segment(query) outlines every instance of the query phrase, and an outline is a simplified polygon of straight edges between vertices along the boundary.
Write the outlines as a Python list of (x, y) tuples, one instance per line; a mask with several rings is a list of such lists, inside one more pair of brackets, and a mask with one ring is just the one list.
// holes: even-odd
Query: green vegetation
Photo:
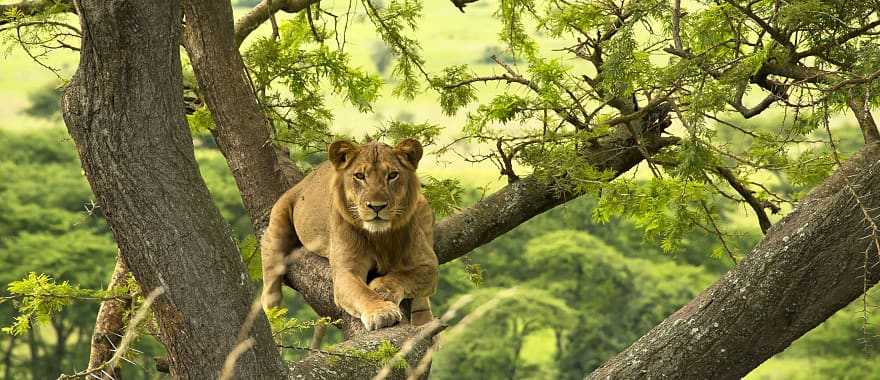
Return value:
[[(729, 76), (717, 80), (701, 75), (696, 64), (658, 64), (645, 50), (649, 24), (668, 26), (656, 12), (668, 9), (666, 2), (643, 2), (633, 12), (639, 16), (605, 44), (610, 67), (595, 86), (608, 96), (644, 96), (646, 85), (683, 86), (703, 97), (693, 97), (676, 134), (688, 142), (663, 153), (657, 161), (675, 162), (658, 175), (650, 165), (639, 166), (636, 174), (603, 184), (612, 174), (582, 163), (576, 149), (608, 133), (612, 113), (597, 112), (587, 128), (560, 128), (564, 118), (553, 110), (574, 107), (565, 90), (579, 87), (571, 73), (585, 65), (564, 60), (558, 50), (575, 29), (608, 26), (607, 13), (598, 6), (555, 2), (546, 10), (530, 1), (507, 0), (471, 3), (465, 20), (448, 2), (389, 1), (381, 7), (365, 0), (363, 17), (352, 20), (347, 50), (322, 43), (341, 37), (329, 26), (313, 31), (304, 14), (280, 18), (280, 39), (270, 39), (265, 25), (243, 51), (260, 99), (270, 114), (276, 142), (290, 147), (292, 157), (307, 168), (320, 162), (326, 142), (340, 136), (378, 138), (390, 142), (415, 135), (435, 153), (421, 169), (426, 194), (439, 217), (449, 215), (502, 185), (496, 163), (507, 177), (528, 174), (576, 194), (592, 194), (538, 216), (459, 261), (441, 267), (440, 288), (432, 299), (438, 316), (466, 293), (476, 298), (458, 314), (467, 314), (508, 287), (518, 291), (444, 344), (431, 369), (437, 379), (580, 378), (632, 342), (695, 295), (731, 266), (730, 257), (743, 256), (761, 236), (753, 215), (714, 191), (720, 182), (710, 168), (744, 156), (751, 160), (735, 174), (768, 183), (756, 196), (788, 207), (834, 168), (830, 150), (822, 144), (789, 145), (795, 140), (820, 139), (822, 123), (843, 109), (838, 98), (805, 116), (749, 123), (734, 118), (751, 132), (746, 136), (721, 127), (701, 116), (723, 107), (729, 94), (767, 57), (783, 53), (769, 45), (734, 58), (729, 51), (707, 56), (707, 62), (737, 61)], [(58, 118), (56, 82), (17, 50), (4, 59), (0, 82), (0, 126), (0, 239), (0, 284), (9, 284), (0, 303), (0, 325), (11, 328), (0, 338), (0, 364), (7, 378), (47, 378), (83, 369), (98, 303), (81, 299), (138, 294), (130, 288), (120, 293), (103, 292), (117, 249), (80, 169), (77, 156)], [(880, 304), (876, 293), (849, 306), (749, 375), (752, 379), (874, 378), (880, 371), (876, 318), (867, 308)], [(255, 286), (259, 273), (257, 245), (229, 169), (209, 134), (214, 122), (204, 106), (187, 117), (197, 144), (196, 157), (214, 200), (236, 236)], [(285, 307), (269, 317), (279, 343), (304, 347), (316, 316), (292, 293), (285, 296)], [(686, 43), (699, 51), (732, 36), (710, 32), (723, 9), (697, 6), (683, 31)], [(514, 64), (537, 89), (529, 90), (457, 84), (503, 68)], [(134, 347), (140, 351), (125, 368), (125, 378), (157, 378), (151, 358), (162, 350), (146, 329)], [(832, 121), (844, 157), (859, 147), (859, 131)], [(795, 22), (809, 22), (799, 14), (818, 5), (806, 2), (783, 12)], [(370, 360), (389, 360), (396, 351), (383, 341)], [(74, 61), (69, 54), (51, 58), (59, 66)], [(723, 226), (723, 242), (707, 227), (711, 224)], [(452, 159), (458, 152), (474, 158), (474, 164)], [(286, 358), (297, 358), (303, 351), (283, 350)], [(328, 340), (338, 342), (341, 336), (330, 328)], [(430, 13), (431, 22), (418, 21), (421, 13)], [(50, 292), (56, 299), (35, 296)], [(50, 278), (28, 273), (51, 273)]]

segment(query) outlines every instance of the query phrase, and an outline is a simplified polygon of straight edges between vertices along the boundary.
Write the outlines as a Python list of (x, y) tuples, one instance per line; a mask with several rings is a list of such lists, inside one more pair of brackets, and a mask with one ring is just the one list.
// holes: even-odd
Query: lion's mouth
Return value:
[(363, 224), (363, 228), (373, 233), (380, 232), (387, 230), (390, 226), (390, 222), (379, 217), (367, 221)]

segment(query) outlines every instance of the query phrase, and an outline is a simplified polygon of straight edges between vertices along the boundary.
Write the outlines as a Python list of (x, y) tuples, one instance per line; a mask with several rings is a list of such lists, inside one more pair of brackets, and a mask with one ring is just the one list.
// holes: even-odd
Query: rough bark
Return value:
[[(237, 332), (244, 323), (254, 296), (236, 246), (197, 169), (192, 143), (183, 113), (180, 56), (181, 4), (176, 1), (123, 1), (109, 2), (91, 0), (78, 3), (83, 36), (79, 66), (61, 101), (65, 121), (77, 148), (86, 176), (119, 246), (125, 263), (146, 294), (161, 286), (165, 292), (154, 302), (153, 311), (160, 328), (160, 339), (169, 352), (172, 362), (172, 375), (178, 378), (204, 379), (217, 377), (225, 358), (237, 343)], [(249, 334), (256, 342), (257, 349), (246, 351), (238, 360), (237, 373), (250, 378), (279, 378), (285, 370), (273, 345), (266, 319), (260, 314)]]
[[(787, 216), (771, 228), (765, 237), (749, 255), (717, 282), (592, 374), (589, 378), (602, 379), (657, 378), (692, 379), (739, 379), (858, 297), (880, 280), (880, 257), (875, 247), (868, 221), (862, 211), (880, 208), (880, 151), (880, 143), (866, 146), (831, 177), (818, 187)], [(849, 180), (859, 197), (860, 205), (844, 183)]]
[[(110, 299), (102, 302), (97, 315), (94, 331), (91, 340), (91, 347), (87, 371), (91, 371), (110, 360), (114, 354), (114, 350), (119, 344), (124, 334), (125, 323), (124, 318), (125, 312), (131, 308), (131, 300), (115, 299)], [(110, 290), (125, 284), (128, 272), (122, 259), (121, 255), (118, 255), (108, 288)], [(121, 374), (117, 368), (105, 368), (101, 379), (120, 379)]]
[(256, 231), (261, 231), (268, 221), (268, 213), (277, 198), (292, 184), (279, 174), (281, 170), (275, 152), (271, 147), (268, 123), (253, 91), (235, 41), (231, 6), (229, 2), (198, 0), (184, 1), (184, 12), (186, 16), (185, 43), (199, 86), (217, 127), (212, 132), (218, 145), (233, 173), (246, 209)]

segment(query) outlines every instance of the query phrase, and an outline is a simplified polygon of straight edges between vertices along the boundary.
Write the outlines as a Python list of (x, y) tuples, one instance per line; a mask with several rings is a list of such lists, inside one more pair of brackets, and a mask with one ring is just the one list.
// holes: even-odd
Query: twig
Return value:
[(265, 0), (267, 9), (269, 10), (269, 16), (272, 32), (271, 36), (274, 41), (277, 41), (279, 37), (279, 29), (277, 23), (276, 17), (275, 16), (275, 12), (271, 12), (272, 6), (272, 0)]
[(762, 202), (754, 196), (754, 192), (750, 190), (742, 183), (735, 176), (729, 169), (721, 166), (716, 166), (715, 170), (721, 177), (725, 179), (730, 186), (738, 193), (753, 210), (756, 214), (762, 231), (765, 235), (772, 225), (764, 209), (766, 207), (771, 208), (774, 212), (774, 213), (779, 211), (779, 207), (771, 204), (768, 202)]
[(101, 365), (89, 370), (78, 372), (72, 375), (61, 374), (58, 378), (58, 380), (76, 379), (94, 377), (96, 373), (102, 373), (107, 375), (105, 368), (116, 368), (119, 360), (126, 352), (137, 330), (137, 326), (146, 316), (152, 304), (156, 298), (165, 292), (164, 287), (160, 286), (151, 291), (133, 318), (131, 318), (120, 343), (111, 359)]

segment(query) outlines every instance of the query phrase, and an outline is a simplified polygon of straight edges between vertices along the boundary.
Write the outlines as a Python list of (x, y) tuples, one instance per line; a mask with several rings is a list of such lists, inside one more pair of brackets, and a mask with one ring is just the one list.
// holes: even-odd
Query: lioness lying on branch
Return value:
[[(422, 156), (422, 146), (417, 140), (407, 139), (392, 147), (379, 142), (370, 142), (361, 146), (345, 141), (334, 142), (328, 149), (329, 161), (321, 165), (295, 186), (282, 195), (273, 207), (268, 227), (262, 238), (261, 250), (264, 285), (261, 297), (264, 308), (276, 307), (281, 301), (281, 278), (285, 271), (285, 256), (299, 246), (329, 259), (332, 273), (334, 300), (337, 305), (362, 322), (368, 331), (393, 325), (401, 320), (400, 302), (404, 299), (412, 299), (411, 323), (418, 325), (433, 319), (428, 298), (436, 290), (438, 261), (433, 249), (433, 213), (421, 192), (420, 183), (415, 171)], [(369, 281), (368, 275), (379, 275)]]

